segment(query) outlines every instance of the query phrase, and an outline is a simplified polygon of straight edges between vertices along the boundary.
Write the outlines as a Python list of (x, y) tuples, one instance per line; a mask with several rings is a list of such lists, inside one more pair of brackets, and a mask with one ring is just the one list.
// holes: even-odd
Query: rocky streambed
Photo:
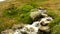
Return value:
[(49, 34), (50, 32), (50, 27), (47, 25), (54, 19), (48, 15), (46, 10), (43, 8), (39, 8), (35, 11), (32, 11), (30, 14), (31, 19), (32, 17), (33, 23), (31, 24), (18, 24), (13, 26), (12, 29), (9, 29), (1, 32), (1, 34)]

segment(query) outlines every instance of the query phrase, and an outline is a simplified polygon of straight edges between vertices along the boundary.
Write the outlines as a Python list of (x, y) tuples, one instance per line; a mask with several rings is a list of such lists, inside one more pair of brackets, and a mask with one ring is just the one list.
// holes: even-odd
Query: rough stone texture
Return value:
[(36, 11), (35, 12), (31, 12), (30, 15), (30, 17), (34, 20), (38, 19), (40, 16), (41, 18), (41, 16), (40, 12)]
[(41, 19), (40, 22), (42, 26), (46, 26), (53, 20), (52, 17), (45, 17)]
[(41, 26), (39, 29), (43, 31), (49, 31), (49, 26)]
[(42, 9), (37, 9), (33, 10), (30, 14), (30, 18), (31, 16), (32, 20), (36, 20), (40, 19), (44, 17), (45, 17), (49, 16), (47, 15), (47, 11)]

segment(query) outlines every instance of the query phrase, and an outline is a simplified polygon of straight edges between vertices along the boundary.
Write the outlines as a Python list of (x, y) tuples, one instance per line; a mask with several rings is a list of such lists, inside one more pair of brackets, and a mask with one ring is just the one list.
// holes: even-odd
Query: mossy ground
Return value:
[[(41, 7), (46, 8), (48, 15), (49, 15), (55, 19), (51, 22), (52, 23), (48, 25), (52, 28), (60, 23), (60, 0), (12, 0), (10, 1), (8, 0), (5, 2), (0, 3), (0, 31), (1, 31), (7, 28), (7, 29), (12, 27), (13, 24), (24, 23), (31, 23), (32, 21), (30, 17), (29, 18), (30, 11), (31, 9)], [(12, 5), (13, 4), (15, 5)]]

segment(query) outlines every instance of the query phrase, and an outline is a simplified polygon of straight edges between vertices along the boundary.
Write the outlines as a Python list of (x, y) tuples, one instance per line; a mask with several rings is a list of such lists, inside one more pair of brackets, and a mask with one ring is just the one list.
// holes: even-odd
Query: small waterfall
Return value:
[(22, 34), (20, 30), (19, 31), (18, 29), (14, 31), (14, 34)]
[[(18, 31), (18, 33), (17, 32), (14, 32), (15, 34), (18, 34), (19, 33), (19, 34), (22, 34), (22, 33), (19, 33), (19, 31), (26, 32), (27, 34), (37, 34), (41, 30), (43, 32), (43, 31), (49, 31), (49, 27), (46, 25), (49, 24), (51, 20), (52, 22), (53, 18), (44, 13), (46, 13), (46, 10), (44, 11), (44, 10), (38, 10), (38, 12), (41, 12), (41, 15), (44, 16), (44, 18), (41, 18), (41, 20), (40, 21), (35, 21), (35, 22), (33, 22), (32, 24), (28, 24), (22, 28), (21, 30)], [(41, 33), (42, 34), (42, 33)]]
[(50, 31), (49, 26), (46, 26), (54, 19), (46, 14), (46, 10), (42, 10), (40, 7), (37, 12), (37, 13), (40, 12), (42, 16), (45, 16), (38, 21), (36, 21), (31, 24), (24, 25), (24, 27), (20, 29), (16, 29), (14, 32), (14, 34), (43, 34)]

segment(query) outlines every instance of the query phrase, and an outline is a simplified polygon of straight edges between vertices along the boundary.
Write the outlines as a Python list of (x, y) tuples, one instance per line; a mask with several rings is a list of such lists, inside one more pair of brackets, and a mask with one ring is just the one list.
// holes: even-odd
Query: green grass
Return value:
[(4, 10), (3, 16), (4, 15), (6, 17), (13, 18), (18, 15), (19, 11), (16, 6), (15, 8), (13, 4), (12, 4), (10, 8)]
[[(17, 21), (15, 22), (11, 22), (11, 23), (7, 20), (9, 22), (2, 22), (2, 24), (0, 26), (0, 31), (11, 28), (12, 26), (12, 24), (25, 23), (25, 24), (32, 23), (32, 20), (29, 15), (31, 11), (31, 9), (36, 8), (34, 7), (33, 6), (29, 4), (25, 4), (24, 7), (23, 5), (21, 9), (16, 7), (13, 5), (11, 5), (11, 7), (4, 10), (3, 13), (4, 18), (11, 19), (15, 19)], [(2, 21), (2, 18), (1, 19)], [(4, 19), (3, 18), (3, 20), (4, 20)]]
[[(46, 8), (46, 9), (48, 12), (47, 13), (49, 16), (53, 17), (54, 19), (53, 21), (51, 21), (51, 23), (49, 25), (51, 27), (51, 34), (56, 34), (52, 32), (55, 32), (55, 29), (56, 29), (56, 31), (58, 31), (57, 34), (60, 34), (60, 33), (59, 33), (60, 31), (59, 31), (60, 29), (59, 29), (59, 26), (56, 26), (57, 25), (60, 23), (60, 8), (57, 7), (60, 7), (59, 5), (60, 5), (59, 3), (60, 3), (60, 2), (57, 2), (60, 1), (60, 0), (17, 0), (12, 2), (7, 2), (5, 3), (5, 2), (1, 4), (0, 8), (2, 8), (0, 10), (2, 9), (3, 11), (0, 12), (0, 15), (2, 15), (0, 19), (0, 31), (4, 30), (4, 29), (11, 28), (13, 24), (18, 24), (18, 23), (26, 23), (27, 24), (27, 23), (32, 23), (32, 20), (29, 15), (31, 11), (31, 9), (34, 9), (40, 7)], [(14, 4), (14, 5), (10, 5), (10, 4)], [(55, 4), (58, 3), (58, 4)], [(47, 2), (47, 1), (49, 1)], [(6, 9), (4, 10), (4, 9)], [(2, 12), (2, 14), (1, 13)], [(9, 6), (8, 5), (9, 5)], [(10, 22), (11, 21), (11, 22)], [(55, 26), (56, 26), (56, 27)]]
[(54, 10), (48, 9), (48, 10), (47, 14), (53, 18), (53, 22), (52, 20), (51, 23), (49, 25), (50, 27), (54, 27), (54, 26), (59, 24), (60, 22), (60, 17), (56, 11), (54, 13)]
[(51, 21), (51, 23), (49, 25), (51, 30), (51, 34), (60, 34), (60, 30), (59, 32), (60, 28), (59, 30), (60, 26), (60, 15), (55, 11), (54, 13), (54, 10), (49, 9), (47, 13), (49, 16), (53, 17), (53, 21)]
[(32, 23), (32, 20), (29, 15), (31, 11), (31, 9), (36, 8), (31, 5), (27, 4), (23, 6), (20, 10), (20, 19), (18, 21), (28, 24), (26, 23)]
[(60, 34), (60, 24), (57, 25), (52, 28), (52, 30), (51, 34)]

